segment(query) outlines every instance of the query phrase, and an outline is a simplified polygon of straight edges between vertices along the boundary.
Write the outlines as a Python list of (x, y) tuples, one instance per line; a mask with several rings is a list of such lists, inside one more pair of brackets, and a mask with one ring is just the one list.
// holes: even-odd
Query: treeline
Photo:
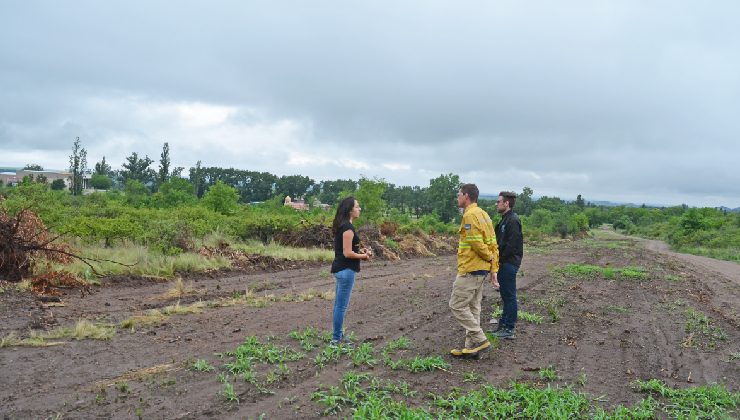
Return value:
[[(69, 162), (74, 175), (71, 193), (50, 190), (49, 186), (26, 178), (18, 188), (0, 188), (0, 196), (5, 198), (3, 205), (11, 210), (29, 207), (37, 210), (44, 221), (62, 231), (76, 235), (84, 241), (101, 242), (108, 246), (124, 240), (142, 243), (167, 253), (178, 252), (185, 238), (202, 236), (215, 231), (243, 239), (254, 238), (269, 242), (276, 233), (299, 229), (307, 223), (328, 223), (333, 213), (320, 210), (319, 202), (333, 206), (344, 196), (353, 195), (362, 203), (363, 215), (360, 222), (380, 225), (385, 221), (398, 225), (399, 232), (456, 233), (460, 215), (455, 196), (461, 182), (458, 174), (443, 174), (429, 181), (429, 186), (397, 186), (381, 179), (337, 180), (316, 181), (301, 175), (279, 176), (266, 172), (202, 166), (199, 162), (189, 170), (189, 178), (182, 177), (184, 168), (170, 169), (168, 143), (164, 144), (158, 170), (151, 168), (153, 160), (134, 153), (127, 158), (121, 171), (112, 171), (104, 158), (96, 164), (91, 184), (106, 191), (81, 196), (80, 175), (86, 171), (86, 153), (77, 139)], [(740, 261), (740, 213), (731, 213), (709, 208), (698, 209), (681, 206), (665, 208), (595, 206), (579, 195), (572, 201), (546, 196), (534, 200), (532, 188), (525, 187), (518, 195), (514, 210), (521, 216), (526, 241), (535, 243), (550, 236), (577, 238), (586, 235), (589, 229), (607, 224), (626, 233), (665, 240), (676, 250)], [(305, 198), (312, 211), (300, 212), (281, 204), (287, 195), (296, 198)], [(479, 204), (496, 220), (495, 200), (479, 199)]]

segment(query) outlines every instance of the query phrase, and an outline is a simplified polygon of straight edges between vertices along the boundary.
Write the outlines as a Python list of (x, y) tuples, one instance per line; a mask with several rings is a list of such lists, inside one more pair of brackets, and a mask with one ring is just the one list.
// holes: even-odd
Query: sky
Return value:
[(740, 2), (735, 0), (706, 2), (673, 0), (473, 1), (138, 1), (64, 1), (10, 0), (0, 2), (0, 167), (37, 163), (48, 169), (67, 169), (74, 139), (79, 137), (91, 167), (103, 157), (116, 170), (133, 151), (158, 162), (164, 141), (169, 143), (172, 166), (214, 166), (308, 176), (315, 180), (381, 178), (393, 184), (428, 186), (431, 179), (451, 172), (488, 194), (531, 187), (536, 195), (651, 204), (740, 207)]

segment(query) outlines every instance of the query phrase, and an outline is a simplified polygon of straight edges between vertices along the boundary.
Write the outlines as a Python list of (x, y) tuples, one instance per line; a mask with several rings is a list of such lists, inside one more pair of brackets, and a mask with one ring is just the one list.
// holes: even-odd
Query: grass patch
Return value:
[(558, 267), (553, 270), (553, 274), (561, 278), (571, 278), (592, 279), (600, 277), (605, 279), (612, 280), (617, 278), (633, 280), (648, 280), (648, 274), (644, 268), (640, 267), (630, 266), (621, 268), (603, 267), (586, 264), (569, 264), (564, 267)]
[(318, 330), (312, 327), (308, 327), (302, 331), (293, 331), (289, 333), (289, 337), (297, 340), (301, 343), (301, 348), (305, 351), (310, 351), (318, 346)]
[(181, 298), (195, 293), (194, 289), (191, 284), (187, 285), (184, 283), (181, 277), (177, 277), (174, 286), (162, 295), (163, 299)]
[(338, 361), (343, 355), (350, 355), (354, 352), (352, 348), (344, 344), (338, 345), (328, 345), (324, 347), (320, 353), (316, 356), (314, 360), (314, 364), (320, 369), (326, 366), (326, 364), (333, 361), (334, 362)]
[(725, 341), (727, 337), (726, 333), (718, 326), (717, 326), (704, 314), (690, 307), (687, 310), (687, 321), (685, 330), (688, 335), (683, 344), (686, 347), (700, 347), (712, 349), (716, 347), (717, 341)]
[(671, 282), (678, 282), (683, 281), (683, 278), (679, 276), (669, 274), (665, 276), (665, 280)]
[(640, 392), (648, 393), (657, 398), (666, 399), (669, 403), (659, 403), (660, 408), (665, 412), (675, 418), (700, 418), (713, 419), (730, 418), (729, 410), (735, 410), (740, 404), (740, 393), (729, 392), (724, 386), (718, 385), (700, 386), (684, 389), (677, 389), (666, 386), (664, 382), (657, 379), (646, 381), (636, 380), (632, 385)]
[(200, 359), (196, 361), (191, 365), (191, 369), (196, 371), (203, 372), (210, 372), (216, 369), (205, 360), (204, 359)]
[(437, 356), (421, 357), (418, 356), (409, 362), (408, 366), (408, 370), (414, 373), (423, 372), (428, 372), (436, 370), (448, 370), (450, 366), (441, 356)]
[[(113, 248), (108, 248), (84, 246), (80, 247), (80, 255), (93, 259), (117, 261), (126, 264), (126, 266), (110, 262), (91, 262), (96, 271), (103, 276), (127, 275), (168, 279), (176, 278), (176, 272), (206, 272), (231, 267), (232, 265), (228, 258), (218, 256), (212, 258), (193, 253), (183, 253), (176, 255), (164, 255), (153, 252), (142, 246), (125, 243)], [(64, 270), (71, 272), (81, 278), (89, 278), (89, 268), (78, 260), (69, 265), (64, 266)]]
[(550, 366), (549, 367), (542, 369), (539, 370), (539, 375), (540, 379), (548, 382), (550, 381), (557, 380), (558, 376), (556, 371), (554, 367)]
[(284, 246), (273, 242), (266, 245), (259, 241), (249, 241), (242, 243), (233, 243), (229, 246), (233, 249), (253, 254), (258, 254), (287, 260), (298, 261), (331, 262), (334, 257), (334, 251), (325, 249), (313, 248), (296, 248)]
[(630, 312), (628, 308), (616, 305), (609, 305), (603, 310), (604, 314), (613, 313), (625, 313)]
[[(517, 318), (530, 323), (537, 324), (541, 324), (545, 318), (543, 316), (528, 312), (519, 310), (517, 313)], [(500, 319), (503, 313), (503, 309), (497, 305), (492, 305), (492, 311), (490, 315), (492, 319)]]
[(181, 306), (179, 300), (175, 305), (171, 305), (166, 307), (161, 310), (162, 314), (167, 315), (181, 315), (188, 314), (199, 313), (203, 312), (203, 308), (205, 307), (205, 303), (201, 302), (197, 302), (187, 306)]
[[(430, 404), (418, 406), (419, 400), (413, 397), (418, 393), (406, 383), (385, 381), (361, 373), (347, 372), (341, 380), (339, 386), (323, 386), (311, 395), (313, 400), (324, 407), (324, 415), (334, 415), (341, 412), (343, 417), (380, 419), (385, 418), (420, 419), (457, 418), (528, 418), (556, 419), (567, 418), (623, 419), (684, 418), (709, 418), (714, 419), (731, 418), (732, 412), (740, 401), (740, 394), (728, 392), (724, 387), (717, 385), (679, 390), (665, 387), (661, 381), (636, 382), (638, 391), (652, 394), (631, 407), (619, 405), (608, 411), (598, 405), (599, 399), (594, 400), (586, 394), (574, 391), (570, 386), (563, 388), (549, 385), (542, 387), (526, 383), (512, 383), (509, 388), (498, 388), (488, 385), (466, 392), (457, 387), (447, 394), (440, 395), (425, 393)], [(652, 397), (668, 400), (664, 404)], [(469, 377), (475, 378), (475, 374), (470, 372)]]
[(479, 382), (482, 380), (482, 376), (479, 374), (475, 372), (468, 372), (464, 374), (463, 378), (463, 382)]
[(560, 298), (551, 297), (547, 299), (539, 299), (534, 301), (535, 305), (543, 307), (548, 313), (551, 322), (554, 323), (561, 319), (561, 315), (558, 308), (560, 308), (564, 306), (566, 302), (566, 299)]
[(50, 342), (47, 340), (62, 339), (67, 339), (82, 340), (86, 339), (103, 340), (109, 340), (115, 333), (115, 327), (108, 325), (101, 325), (92, 323), (89, 320), (81, 319), (72, 327), (62, 327), (49, 331), (40, 333), (33, 331), (28, 338), (20, 339), (12, 332), (7, 336), (0, 340), (0, 347), (24, 346), (25, 347), (45, 347), (65, 344), (62, 342)]
[(145, 326), (159, 324), (165, 321), (167, 317), (160, 311), (156, 309), (148, 310), (145, 315), (135, 315), (130, 317), (119, 323), (119, 327), (127, 329), (130, 328), (134, 328), (138, 326)]
[(34, 336), (27, 338), (21, 339), (17, 337), (15, 332), (11, 332), (11, 333), (4, 337), (0, 339), (0, 348), (20, 346), (23, 347), (46, 347), (60, 345), (64, 344), (64, 342), (48, 342), (45, 338), (38, 336)]

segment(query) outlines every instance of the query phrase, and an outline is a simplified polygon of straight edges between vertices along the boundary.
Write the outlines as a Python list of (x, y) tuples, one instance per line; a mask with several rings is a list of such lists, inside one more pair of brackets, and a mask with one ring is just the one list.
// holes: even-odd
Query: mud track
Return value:
[[(733, 392), (740, 390), (740, 363), (729, 356), (740, 351), (739, 265), (726, 272), (673, 254), (643, 246), (642, 241), (621, 237), (609, 237), (528, 249), (519, 276), (520, 309), (546, 317), (542, 325), (519, 321), (516, 340), (503, 342), (479, 361), (452, 360), (446, 352), (460, 343), (464, 334), (451, 317), (447, 305), (454, 273), (455, 256), (364, 264), (355, 286), (345, 326), (361, 341), (371, 342), (378, 351), (385, 344), (404, 335), (413, 341), (406, 357), (442, 355), (452, 365), (450, 370), (416, 374), (379, 365), (372, 368), (354, 368), (346, 357), (319, 370), (313, 363), (318, 350), (313, 350), (303, 359), (288, 363), (290, 375), (266, 386), (268, 394), (241, 380), (233, 381), (240, 404), (229, 404), (219, 394), (223, 389), (214, 372), (196, 372), (188, 368), (195, 359), (205, 359), (222, 372), (224, 361), (215, 354), (234, 350), (248, 335), (299, 349), (298, 343), (287, 334), (310, 327), (329, 330), (332, 300), (317, 298), (301, 302), (275, 302), (265, 307), (235, 306), (205, 308), (203, 313), (171, 316), (159, 324), (128, 329), (118, 328), (113, 339), (70, 341), (55, 347), (0, 347), (0, 413), (5, 418), (43, 418), (61, 415), (66, 418), (239, 418), (256, 417), (264, 413), (270, 418), (319, 418), (324, 408), (310, 398), (320, 386), (336, 385), (346, 370), (362, 370), (380, 378), (405, 380), (421, 395), (410, 402), (426, 406), (425, 393), (444, 393), (455, 387), (473, 389), (480, 385), (462, 382), (465, 373), (476, 371), (487, 383), (505, 387), (513, 380), (537, 382), (537, 369), (553, 366), (559, 375), (556, 385), (575, 384), (583, 373), (589, 381), (577, 390), (606, 398), (603, 406), (631, 405), (645, 397), (629, 387), (632, 380), (658, 378), (676, 387), (722, 382)], [(93, 294), (82, 298), (75, 290), (66, 295), (61, 307), (46, 307), (27, 294), (8, 289), (0, 295), (0, 338), (13, 331), (23, 338), (31, 330), (70, 326), (81, 318), (113, 324), (151, 309), (174, 304), (178, 299), (163, 296), (174, 287), (172, 283), (117, 279), (94, 288)], [(334, 282), (324, 265), (270, 273), (191, 277), (184, 282), (193, 289), (180, 303), (220, 301), (250, 288), (258, 295), (294, 296), (311, 289), (319, 291), (333, 290)], [(567, 278), (554, 273), (552, 269), (573, 263), (613, 267), (640, 266), (649, 274), (645, 280)], [(687, 340), (686, 319), (688, 307), (704, 313), (726, 333), (726, 340), (710, 343)], [(501, 304), (497, 293), (486, 287), (483, 322), (489, 322), (491, 306)], [(549, 302), (560, 318), (554, 322), (544, 302)]]

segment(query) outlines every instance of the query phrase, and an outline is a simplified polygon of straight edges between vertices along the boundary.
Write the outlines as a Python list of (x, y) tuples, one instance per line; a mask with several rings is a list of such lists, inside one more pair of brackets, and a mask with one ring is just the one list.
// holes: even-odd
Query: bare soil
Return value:
[[(478, 372), (486, 383), (507, 388), (511, 380), (538, 382), (538, 369), (553, 366), (559, 377), (555, 385), (576, 384), (577, 389), (599, 399), (602, 406), (632, 405), (646, 396), (631, 389), (632, 380), (658, 378), (675, 387), (720, 383), (735, 393), (740, 389), (740, 361), (730, 356), (740, 351), (739, 265), (694, 261), (637, 240), (615, 236), (527, 249), (518, 279), (520, 309), (546, 317), (542, 325), (519, 321), (515, 340), (503, 340), (480, 360), (456, 360), (448, 356), (449, 349), (462, 343), (463, 331), (452, 318), (447, 305), (454, 276), (455, 256), (445, 256), (363, 264), (352, 297), (345, 326), (361, 341), (373, 343), (377, 354), (385, 343), (405, 335), (413, 341), (405, 357), (442, 355), (451, 365), (449, 371), (418, 373), (390, 369), (381, 363), (373, 368), (354, 368), (346, 357), (319, 370), (313, 362), (318, 350), (309, 351), (306, 358), (288, 364), (290, 375), (267, 386), (269, 394), (242, 380), (232, 379), (239, 404), (225, 402), (216, 374), (225, 370), (218, 354), (234, 350), (249, 335), (300, 350), (298, 343), (287, 334), (310, 327), (329, 330), (333, 301), (318, 298), (303, 302), (282, 302), (259, 308), (241, 305), (205, 309), (203, 313), (173, 316), (158, 325), (121, 329), (109, 340), (68, 340), (56, 347), (0, 347), (0, 413), (5, 418), (45, 418), (59, 415), (70, 418), (250, 418), (266, 414), (266, 418), (320, 418), (325, 407), (310, 399), (314, 390), (334, 384), (349, 370), (367, 371), (373, 376), (407, 381), (420, 397), (411, 402), (426, 405), (423, 395), (446, 393), (454, 387), (471, 390), (481, 385), (462, 381), (467, 372)], [(176, 303), (178, 299), (162, 297), (174, 283), (119, 278), (105, 280), (84, 298), (75, 290), (63, 297), (63, 306), (45, 306), (30, 294), (7, 287), (0, 295), (0, 338), (14, 331), (23, 338), (31, 331), (71, 325), (83, 318), (102, 323), (117, 323), (133, 315)], [(181, 304), (225, 298), (252, 286), (258, 295), (334, 290), (334, 282), (325, 266), (311, 266), (275, 272), (227, 273), (211, 276), (191, 276), (184, 282), (196, 292), (181, 300)], [(638, 266), (647, 269), (647, 280), (562, 277), (552, 270), (573, 263), (613, 267)], [(686, 332), (688, 307), (706, 314), (727, 336), (713, 347)], [(489, 329), (491, 307), (501, 303), (497, 292), (485, 287), (483, 321)], [(217, 372), (196, 372), (188, 367), (196, 359), (205, 359), (217, 368)], [(557, 302), (558, 320), (554, 322), (543, 301)], [(583, 373), (588, 379), (584, 386), (577, 383)], [(266, 370), (260, 371), (259, 381), (264, 382)]]

